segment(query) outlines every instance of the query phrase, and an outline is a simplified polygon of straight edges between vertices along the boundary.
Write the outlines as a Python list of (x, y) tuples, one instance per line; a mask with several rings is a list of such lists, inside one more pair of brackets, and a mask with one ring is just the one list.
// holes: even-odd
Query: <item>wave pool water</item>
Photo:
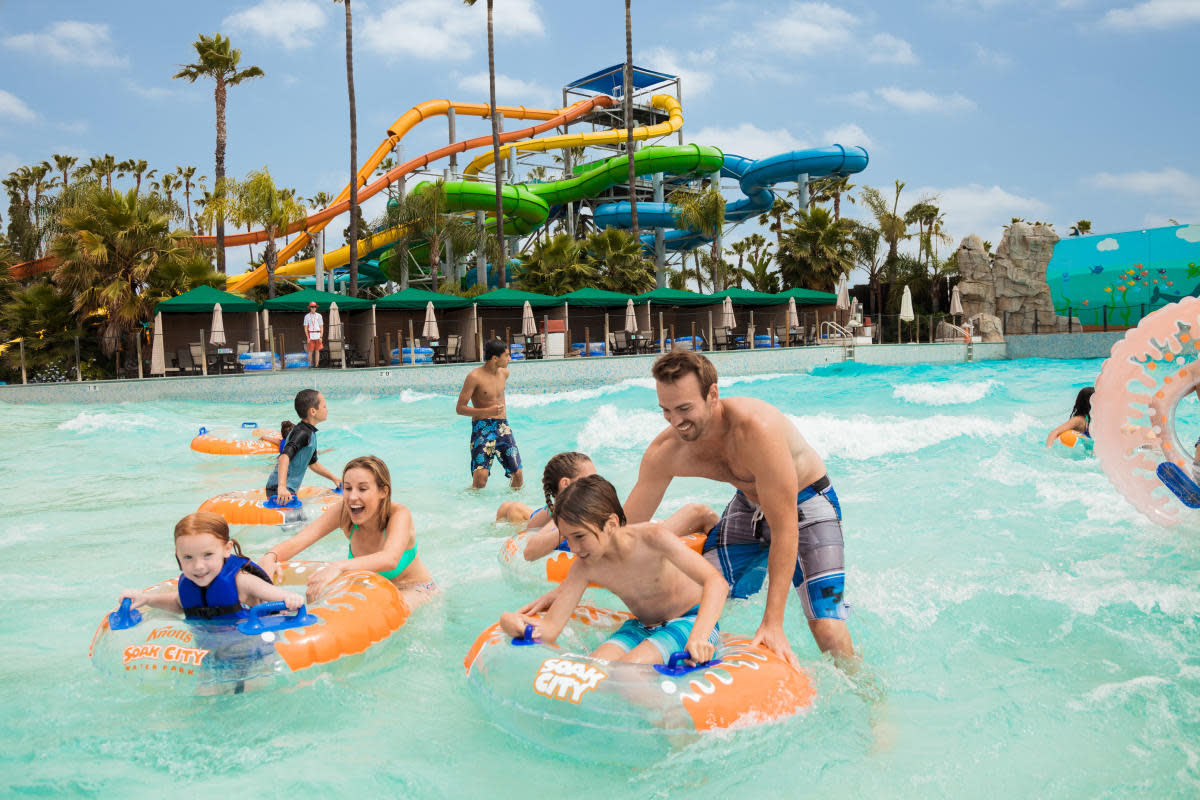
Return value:
[[(193, 791), (254, 791), (267, 797), (384, 792), (401, 797), (528, 797), (551, 785), (565, 795), (652, 797), (721, 795), (890, 797), (1193, 797), (1200, 793), (1200, 532), (1157, 529), (1116, 495), (1094, 462), (1066, 459), (1042, 447), (1046, 432), (1065, 418), (1077, 389), (1093, 381), (1099, 361), (1028, 361), (899, 368), (834, 365), (807, 374), (725, 377), (722, 393), (761, 397), (781, 407), (825, 457), (845, 513), (851, 630), (866, 666), (848, 678), (815, 650), (794, 596), (785, 629), (820, 692), (812, 712), (781, 724), (710, 737), (642, 767), (620, 767), (541, 752), (488, 723), (466, 687), (462, 658), (480, 629), (530, 596), (504, 582), (496, 558), (512, 528), (492, 522), (497, 503), (512, 496), (501, 479), (479, 493), (468, 491), (467, 419), (453, 415), (454, 397), (413, 392), (397, 399), (333, 400), (320, 436), (326, 465), (335, 471), (350, 457), (375, 452), (393, 469), (396, 497), (414, 513), (421, 553), (445, 591), (360, 666), (329, 671), (287, 691), (209, 698), (140, 695), (104, 681), (87, 659), (89, 637), (122, 588), (147, 585), (175, 572), (170, 533), (177, 519), (220, 491), (261, 485), (265, 461), (199, 456), (186, 447), (196, 428), (253, 419), (273, 427), (290, 412), (285, 406), (179, 403), (96, 406), (5, 406), (0, 417), (0, 466), (6, 476), (0, 520), (0, 579), (8, 604), (0, 623), (0, 794), (140, 798), (178, 787)], [(510, 384), (509, 412), (529, 477), (520, 499), (538, 506), (540, 468), (556, 451), (581, 448), (624, 494), (633, 484), (642, 449), (663, 426), (649, 378), (598, 389), (523, 395), (518, 364)], [(674, 482), (663, 508), (698, 499), (722, 508), (732, 490), (700, 479)], [(727, 606), (724, 629), (751, 633), (761, 612), (763, 596)], [(250, 554), (262, 553), (273, 535), (251, 534), (242, 542)], [(315, 556), (339, 557), (345, 545), (330, 536)], [(1200, 427), (1193, 403), (1181, 424)]]

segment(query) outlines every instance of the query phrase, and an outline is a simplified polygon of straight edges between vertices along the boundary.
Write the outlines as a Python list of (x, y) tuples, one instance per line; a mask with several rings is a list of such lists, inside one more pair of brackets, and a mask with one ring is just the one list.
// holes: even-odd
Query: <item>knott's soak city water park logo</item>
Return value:
[(590, 665), (572, 661), (568, 659), (553, 658), (543, 661), (532, 684), (535, 692), (548, 698), (568, 701), (574, 704), (579, 704), (584, 695), (595, 688), (608, 677), (606, 673)]

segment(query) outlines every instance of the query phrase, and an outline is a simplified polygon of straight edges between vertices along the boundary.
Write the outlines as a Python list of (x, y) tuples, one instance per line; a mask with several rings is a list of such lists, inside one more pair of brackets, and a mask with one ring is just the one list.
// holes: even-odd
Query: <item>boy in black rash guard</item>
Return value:
[[(316, 473), (332, 481), (336, 487), (340, 487), (340, 480), (317, 461), (317, 424), (327, 419), (328, 411), (325, 399), (321, 393), (313, 389), (304, 389), (297, 394), (294, 402), (295, 410), (301, 421), (292, 428), (285, 441), (275, 467), (267, 480), (265, 488), (268, 497), (277, 496), (280, 506), (289, 503), (292, 496), (300, 487), (307, 469), (311, 468)], [(287, 476), (281, 485), (280, 475)]]

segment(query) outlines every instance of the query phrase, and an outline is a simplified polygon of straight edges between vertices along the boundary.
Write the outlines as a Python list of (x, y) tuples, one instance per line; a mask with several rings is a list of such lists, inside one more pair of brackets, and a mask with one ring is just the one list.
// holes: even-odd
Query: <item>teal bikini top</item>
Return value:
[[(405, 551), (396, 567), (391, 570), (379, 572), (381, 576), (389, 580), (393, 580), (403, 573), (416, 557), (417, 553), (417, 548), (414, 541), (414, 545)], [(355, 558), (348, 538), (348, 557), (352, 559)], [(351, 537), (358, 528), (358, 525), (351, 525)]]

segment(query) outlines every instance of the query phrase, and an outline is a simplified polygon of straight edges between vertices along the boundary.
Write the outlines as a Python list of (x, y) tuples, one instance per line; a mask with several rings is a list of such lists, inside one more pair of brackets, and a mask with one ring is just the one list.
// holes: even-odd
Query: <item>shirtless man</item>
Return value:
[[(703, 477), (732, 484), (738, 490), (705, 542), (704, 557), (722, 573), (735, 597), (747, 597), (761, 589), (764, 561), (769, 582), (765, 611), (754, 639), (798, 666), (783, 629), (789, 582), (797, 589), (812, 634), (820, 649), (837, 657), (852, 656), (855, 650), (846, 624), (849, 608), (843, 601), (844, 569), (840, 506), (820, 457), (776, 407), (754, 398), (719, 398), (715, 366), (701, 354), (677, 349), (659, 358), (653, 367), (659, 403), (669, 426), (654, 439), (642, 458), (637, 482), (623, 506), (630, 524), (650, 520), (674, 477)], [(772, 531), (798, 531), (798, 535), (772, 536)]]
[(504, 393), (509, 371), (510, 354), (505, 344), (500, 338), (493, 338), (484, 343), (483, 348), (485, 363), (468, 374), (458, 398), (456, 413), (473, 418), (470, 443), (473, 488), (483, 488), (487, 483), (493, 458), (499, 458), (513, 489), (519, 489), (523, 484), (522, 462), (516, 443), (506, 419)]

